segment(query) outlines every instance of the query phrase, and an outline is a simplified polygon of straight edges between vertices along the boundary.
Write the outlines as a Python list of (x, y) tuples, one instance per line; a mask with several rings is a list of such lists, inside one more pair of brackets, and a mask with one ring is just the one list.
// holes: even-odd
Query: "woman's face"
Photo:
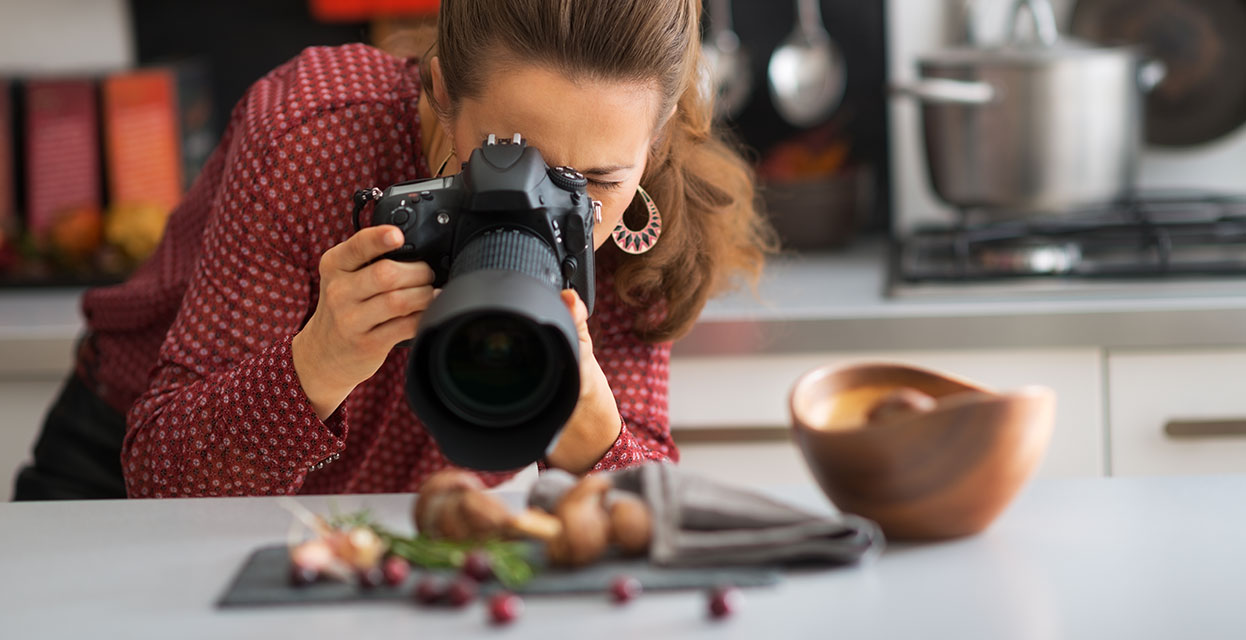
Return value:
[[(589, 179), (588, 195), (602, 203), (602, 221), (595, 226), (594, 247), (601, 247), (617, 224), (635, 195), (654, 137), (660, 97), (656, 86), (596, 80), (571, 81), (565, 76), (541, 66), (524, 65), (492, 73), (480, 97), (462, 101), (452, 121), (444, 123), (452, 139), (456, 156), (464, 162), (490, 133), (506, 139), (519, 132), (529, 144), (538, 148), (549, 166), (573, 166)], [(441, 104), (446, 104), (439, 72), (434, 74), (434, 86)]]

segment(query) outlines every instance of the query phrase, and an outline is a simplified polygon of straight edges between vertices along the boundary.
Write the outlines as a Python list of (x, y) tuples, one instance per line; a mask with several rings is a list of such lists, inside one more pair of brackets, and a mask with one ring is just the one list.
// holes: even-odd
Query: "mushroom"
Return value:
[(418, 531), (431, 537), (455, 540), (478, 540), (503, 537), (528, 537), (546, 542), (550, 562), (565, 566), (583, 566), (600, 558), (611, 543), (617, 544), (625, 554), (636, 555), (646, 552), (652, 535), (652, 518), (645, 503), (634, 495), (619, 491), (611, 493), (607, 507), (606, 495), (613, 489), (613, 481), (603, 476), (584, 477), (560, 498), (552, 514), (530, 508), (513, 515), (501, 500), (486, 492), (482, 482), (471, 473), (459, 470), (443, 470), (432, 475), (422, 486), (414, 508), (414, 516)]
[(652, 536), (652, 517), (646, 502), (633, 494), (619, 491), (611, 493), (608, 499), (611, 528), (611, 541), (618, 546), (625, 555), (642, 555), (648, 550)]
[(512, 536), (533, 538), (548, 543), (558, 537), (563, 532), (563, 523), (558, 518), (542, 510), (534, 508), (529, 508), (511, 518), (507, 525), (507, 533)]
[(890, 391), (879, 399), (867, 413), (867, 422), (872, 423), (901, 417), (917, 413), (929, 412), (934, 409), (937, 403), (933, 397), (919, 390), (909, 387), (899, 387)]
[(562, 532), (550, 541), (547, 548), (551, 562), (561, 565), (580, 566), (593, 562), (604, 553), (610, 539), (610, 519), (602, 503), (602, 496), (614, 486), (609, 479), (599, 476), (587, 476), (581, 480), (561, 498), (555, 508), (554, 514), (562, 523)]
[(500, 537), (506, 530), (512, 516), (506, 505), (495, 496), (482, 490), (465, 490), (462, 494), (459, 504), (459, 516), (470, 532), (476, 536), (491, 537)]
[(431, 537), (444, 538), (455, 540), (482, 539), (501, 536), (505, 531), (511, 516), (505, 504), (494, 496), (485, 492), (484, 484), (475, 475), (461, 470), (450, 469), (436, 472), (421, 486), (414, 510), (414, 517), (417, 530)]
[(417, 530), (426, 535), (437, 537), (440, 533), (439, 522), (448, 502), (458, 499), (459, 492), (470, 489), (483, 489), (483, 483), (474, 475), (468, 472), (454, 469), (446, 469), (434, 473), (421, 485), (414, 507), (413, 515)]

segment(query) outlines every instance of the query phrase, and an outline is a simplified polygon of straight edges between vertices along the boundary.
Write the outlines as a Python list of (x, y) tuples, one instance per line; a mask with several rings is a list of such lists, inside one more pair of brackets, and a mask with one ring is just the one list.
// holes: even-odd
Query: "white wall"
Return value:
[(0, 72), (14, 73), (94, 71), (132, 66), (135, 60), (128, 3), (124, 0), (0, 0)]

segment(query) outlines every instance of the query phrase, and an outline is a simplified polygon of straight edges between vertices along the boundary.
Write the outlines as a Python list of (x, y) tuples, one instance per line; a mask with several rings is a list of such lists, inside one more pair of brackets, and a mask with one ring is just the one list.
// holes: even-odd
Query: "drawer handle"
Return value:
[(1164, 429), (1165, 433), (1172, 438), (1192, 438), (1230, 436), (1246, 436), (1246, 419), (1213, 419), (1209, 420), (1173, 420), (1166, 423)]

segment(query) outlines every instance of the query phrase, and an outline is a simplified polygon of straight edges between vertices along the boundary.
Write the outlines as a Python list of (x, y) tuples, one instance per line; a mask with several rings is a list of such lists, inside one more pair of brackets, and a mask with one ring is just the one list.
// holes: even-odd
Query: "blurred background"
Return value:
[[(94, 285), (120, 281), (155, 248), (167, 216), (215, 146), (231, 108), (253, 82), (306, 47), (359, 42), (382, 44), (395, 33), (427, 39), (437, 18), (434, 0), (45, 0), (39, 3), (0, 0), (0, 275), (0, 287), (48, 287)], [(799, 3), (752, 0), (708, 0), (704, 23), (708, 68), (703, 88), (720, 95), (720, 119), (739, 141), (763, 178), (763, 196), (786, 247), (797, 252), (845, 247), (859, 230), (887, 228), (888, 201), (883, 2), (828, 1)], [(826, 81), (811, 96), (798, 75), (811, 69)], [(799, 95), (775, 93), (784, 81)]]

